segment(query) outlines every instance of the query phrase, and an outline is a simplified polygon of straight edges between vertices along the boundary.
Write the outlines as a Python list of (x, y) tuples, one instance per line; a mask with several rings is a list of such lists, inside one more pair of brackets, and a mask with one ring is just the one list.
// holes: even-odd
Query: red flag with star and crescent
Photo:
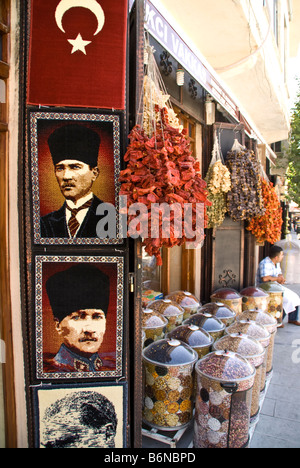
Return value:
[(128, 6), (127, 0), (31, 0), (31, 17), (27, 99), (27, 103), (34, 105), (84, 107), (107, 109), (125, 109), (125, 101), (127, 30)]

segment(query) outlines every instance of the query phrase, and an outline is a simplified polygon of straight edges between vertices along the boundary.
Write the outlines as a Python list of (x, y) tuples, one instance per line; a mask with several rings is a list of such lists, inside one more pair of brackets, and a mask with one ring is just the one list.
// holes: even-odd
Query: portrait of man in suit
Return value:
[(100, 137), (95, 131), (79, 124), (69, 124), (60, 127), (51, 134), (48, 140), (49, 147), (53, 162), (55, 174), (59, 187), (66, 201), (60, 209), (46, 215), (41, 218), (41, 233), (42, 237), (67, 237), (71, 238), (80, 237), (91, 238), (96, 237), (96, 225), (100, 218), (96, 215), (97, 206), (103, 202), (98, 197), (93, 194), (93, 185), (99, 175), (99, 170), (97, 164), (100, 145)]
[(44, 112), (30, 111), (30, 146), (29, 151), (31, 175), (33, 222), (33, 237), (36, 244), (82, 245), (87, 244), (119, 244), (124, 242), (116, 222), (114, 225), (115, 229), (108, 229), (109, 209), (117, 215), (119, 210), (119, 177), (120, 173), (122, 116), (116, 113), (91, 114), (59, 112)]

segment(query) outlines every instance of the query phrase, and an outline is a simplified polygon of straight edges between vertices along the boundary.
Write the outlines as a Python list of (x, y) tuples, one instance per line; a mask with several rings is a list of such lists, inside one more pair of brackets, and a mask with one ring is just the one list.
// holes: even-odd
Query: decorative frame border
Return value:
[[(114, 405), (118, 420), (118, 424), (120, 424), (120, 418), (122, 423), (119, 427), (117, 425), (116, 437), (118, 446), (114, 448), (127, 448), (128, 444), (128, 386), (127, 382), (103, 382), (105, 383), (88, 385), (84, 384), (66, 385), (65, 384), (52, 386), (36, 386), (32, 388), (34, 407), (34, 417), (35, 421), (34, 436), (35, 440), (34, 444), (36, 448), (41, 448), (41, 420), (46, 409), (41, 408), (42, 396), (43, 395), (49, 395), (57, 393), (74, 394), (81, 392), (95, 392), (103, 395), (110, 400)], [(112, 402), (111, 397), (116, 389), (118, 389), (119, 397), (121, 393), (122, 398), (117, 398), (117, 394)]]
[[(119, 378), (123, 376), (123, 352), (125, 348), (123, 337), (124, 319), (123, 313), (124, 307), (124, 257), (116, 256), (84, 256), (66, 255), (62, 256), (52, 255), (37, 255), (35, 258), (35, 348), (36, 364), (36, 379), (43, 379), (52, 380), (61, 379), (81, 379), (104, 378)], [(60, 372), (46, 373), (43, 369), (43, 280), (42, 273), (43, 263), (66, 263), (94, 263), (115, 264), (117, 267), (117, 292), (116, 300), (117, 304), (116, 317), (116, 366), (115, 370), (97, 371), (99, 372)]]
[(49, 238), (41, 237), (40, 222), (40, 202), (38, 152), (38, 143), (39, 139), (38, 130), (38, 124), (39, 120), (75, 122), (95, 122), (93, 123), (110, 122), (113, 126), (113, 141), (114, 175), (115, 198), (116, 220), (119, 220), (119, 195), (120, 185), (119, 178), (121, 167), (121, 161), (123, 126), (123, 115), (122, 111), (107, 112), (102, 110), (101, 113), (66, 112), (63, 108), (45, 112), (29, 109), (29, 154), (31, 174), (32, 196), (32, 202), (33, 238), (34, 244), (49, 246), (69, 245), (119, 245), (125, 242), (120, 232), (118, 222), (116, 224), (116, 239), (101, 239), (97, 237), (89, 238), (76, 238), (72, 239), (66, 238)]

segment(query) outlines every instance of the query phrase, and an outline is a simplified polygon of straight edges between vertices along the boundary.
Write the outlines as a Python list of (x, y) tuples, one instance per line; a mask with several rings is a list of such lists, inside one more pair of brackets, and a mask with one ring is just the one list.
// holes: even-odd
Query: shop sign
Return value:
[(227, 94), (217, 82), (217, 81), (212, 75), (199, 58), (187, 45), (171, 26), (152, 4), (147, 0), (146, 1), (146, 28), (149, 32), (161, 45), (167, 49), (170, 53), (222, 106), (234, 117), (239, 121), (239, 112), (237, 107)]

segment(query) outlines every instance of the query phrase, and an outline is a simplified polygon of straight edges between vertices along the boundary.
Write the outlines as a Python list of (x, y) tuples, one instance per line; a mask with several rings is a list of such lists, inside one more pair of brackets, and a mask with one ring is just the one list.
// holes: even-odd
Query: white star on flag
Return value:
[(80, 33), (79, 33), (76, 39), (73, 40), (69, 39), (68, 38), (68, 42), (73, 46), (71, 53), (72, 54), (77, 51), (81, 51), (82, 52), (86, 55), (86, 51), (85, 48), (89, 43), (90, 45), (91, 41), (87, 41), (83, 40), (83, 39)]

